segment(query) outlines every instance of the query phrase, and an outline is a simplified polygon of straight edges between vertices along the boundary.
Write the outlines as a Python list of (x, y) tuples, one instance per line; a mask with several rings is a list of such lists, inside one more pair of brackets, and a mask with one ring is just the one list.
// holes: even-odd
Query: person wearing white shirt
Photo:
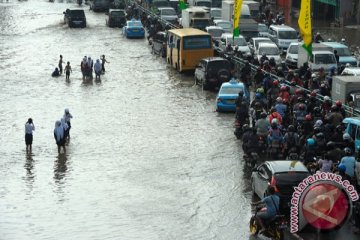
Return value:
[(26, 150), (27, 152), (32, 150), (33, 134), (34, 129), (35, 131), (35, 126), (34, 126), (32, 118), (29, 118), (25, 125), (25, 136)]

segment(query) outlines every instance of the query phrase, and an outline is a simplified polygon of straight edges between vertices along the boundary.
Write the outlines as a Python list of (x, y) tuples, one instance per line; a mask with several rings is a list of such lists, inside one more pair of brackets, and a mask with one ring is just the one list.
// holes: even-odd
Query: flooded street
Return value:
[[(221, 239), (228, 240), (249, 238), (248, 222), (250, 218), (250, 169), (244, 169), (240, 145), (233, 134), (233, 114), (219, 114), (215, 112), (215, 93), (203, 92), (198, 86), (193, 86), (193, 77), (180, 75), (168, 67), (163, 59), (152, 55), (146, 40), (129, 40), (122, 37), (121, 30), (105, 27), (105, 13), (93, 13), (84, 5), (88, 25), (87, 29), (69, 29), (63, 22), (63, 10), (76, 7), (75, 3), (38, 1), (34, 0), (20, 2), (14, 1), (0, 1), (0, 67), (1, 73), (0, 110), (0, 130), (2, 134), (0, 149), (0, 239), (155, 239)], [(62, 117), (65, 108), (69, 108), (73, 116), (70, 142), (66, 154), (58, 154), (53, 134), (55, 121)], [(109, 61), (101, 82), (82, 82), (80, 62), (85, 55), (96, 59), (103, 53)], [(70, 61), (73, 70), (68, 83), (64, 76), (56, 78), (49, 77), (57, 65), (60, 53), (64, 56), (64, 62)], [(33, 117), (35, 128), (32, 154), (26, 154), (24, 139), (24, 125), (29, 117)]]

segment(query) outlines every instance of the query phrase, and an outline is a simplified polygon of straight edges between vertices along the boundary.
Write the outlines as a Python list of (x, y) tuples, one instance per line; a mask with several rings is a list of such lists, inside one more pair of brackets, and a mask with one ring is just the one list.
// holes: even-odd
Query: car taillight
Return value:
[(276, 181), (274, 176), (273, 175), (270, 183), (270, 185), (274, 187), (275, 191), (275, 192), (279, 192), (279, 191), (276, 185)]
[(217, 101), (218, 103), (222, 101), (222, 99), (221, 98), (217, 98)]

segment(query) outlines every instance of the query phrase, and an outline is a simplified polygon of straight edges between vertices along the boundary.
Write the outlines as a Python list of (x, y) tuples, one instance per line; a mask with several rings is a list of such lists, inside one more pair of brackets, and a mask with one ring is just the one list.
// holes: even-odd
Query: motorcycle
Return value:
[(259, 135), (257, 136), (258, 140), (258, 150), (259, 154), (265, 155), (266, 153), (267, 146), (266, 137), (261, 135)]
[(297, 152), (297, 148), (295, 147), (290, 147), (290, 148), (287, 153), (287, 159), (290, 160), (298, 160), (299, 158), (299, 156)]
[[(264, 230), (263, 235), (270, 238), (274, 240), (283, 240), (284, 238), (284, 232), (287, 227), (287, 223), (286, 219), (284, 215), (276, 215), (274, 218), (264, 222), (265, 228), (265, 232)], [(261, 227), (258, 224), (255, 218), (258, 212), (265, 212), (267, 208), (259, 206), (258, 206), (255, 208), (255, 212), (253, 216), (251, 217), (249, 227), (250, 225), (250, 232), (253, 234), (259, 233), (258, 232)]]
[(242, 137), (243, 132), (242, 128), (242, 124), (238, 121), (235, 121), (234, 125), (235, 129), (234, 134), (235, 135), (237, 139), (241, 139)]
[(256, 166), (257, 163), (260, 158), (257, 152), (255, 151), (250, 151), (252, 152), (248, 155), (244, 155), (244, 159), (246, 163), (246, 165), (252, 169)]

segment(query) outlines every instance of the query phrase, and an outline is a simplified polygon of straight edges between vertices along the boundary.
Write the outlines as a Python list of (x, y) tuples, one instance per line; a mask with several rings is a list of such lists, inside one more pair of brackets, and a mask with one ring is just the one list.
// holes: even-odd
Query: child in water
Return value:
[(58, 68), (55, 68), (55, 69), (52, 74), (52, 77), (56, 77), (60, 76), (60, 73)]
[(61, 54), (60, 57), (58, 65), (60, 74), (64, 73), (63, 72), (63, 68), (62, 65), (64, 62), (63, 61), (63, 57)]
[(111, 63), (105, 59), (105, 55), (102, 55), (101, 59), (102, 65), (102, 73), (105, 73), (105, 63)]
[(69, 80), (70, 72), (72, 72), (71, 65), (70, 67), (70, 62), (67, 62), (67, 66), (66, 64), (64, 71), (65, 69), (66, 76), (66, 80)]

